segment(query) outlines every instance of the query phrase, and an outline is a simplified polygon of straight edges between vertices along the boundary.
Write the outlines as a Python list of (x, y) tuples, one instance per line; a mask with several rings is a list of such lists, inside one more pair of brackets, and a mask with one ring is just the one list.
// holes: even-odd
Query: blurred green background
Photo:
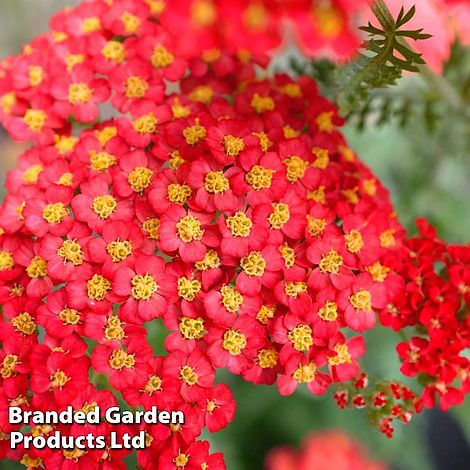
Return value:
[[(439, 229), (441, 236), (449, 242), (464, 243), (470, 240), (470, 160), (469, 156), (470, 140), (460, 125), (454, 125), (454, 117), (450, 112), (438, 126), (434, 134), (430, 134), (419, 114), (412, 118), (405, 129), (401, 129), (396, 121), (379, 128), (369, 125), (366, 131), (360, 133), (351, 123), (344, 128), (351, 144), (390, 190), (399, 218), (408, 230), (414, 232), (413, 220), (419, 216), (427, 216)], [(303, 437), (310, 432), (333, 427), (340, 427), (362, 440), (373, 456), (390, 464), (393, 468), (407, 470), (425, 470), (435, 468), (430, 455), (430, 450), (425, 441), (425, 429), (427, 425), (427, 412), (417, 418), (408, 426), (399, 426), (394, 439), (388, 440), (367, 424), (365, 415), (359, 411), (339, 411), (331, 397), (320, 399), (311, 396), (306, 390), (299, 390), (290, 398), (281, 398), (274, 387), (255, 387), (223, 372), (219, 377), (228, 383), (234, 391), (238, 407), (236, 419), (227, 429), (214, 436), (205, 436), (213, 442), (213, 449), (224, 451), (229, 470), (261, 470), (264, 457), (269, 449), (280, 444), (299, 445)], [(60, 8), (78, 3), (73, 1), (55, 0), (0, 0), (0, 57), (18, 53), (22, 45), (47, 29), (49, 15)], [(369, 351), (367, 356), (366, 369), (381, 377), (399, 378), (398, 365), (393, 349), (393, 335), (388, 332), (371, 332), (367, 339)], [(21, 146), (13, 143), (2, 133), (0, 143), (0, 198), (4, 195), (3, 184), (6, 171), (14, 165)], [(470, 437), (470, 402), (451, 412)], [(21, 467), (4, 461), (0, 465), (1, 470)], [(400, 86), (405, 90), (413, 80), (405, 79)]]

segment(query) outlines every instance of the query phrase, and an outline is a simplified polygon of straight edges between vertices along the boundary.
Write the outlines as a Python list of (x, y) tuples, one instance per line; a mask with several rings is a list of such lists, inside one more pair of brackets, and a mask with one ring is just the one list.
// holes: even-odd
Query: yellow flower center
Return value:
[(156, 68), (164, 68), (170, 65), (174, 62), (174, 55), (167, 50), (163, 45), (159, 44), (154, 49), (151, 57), (151, 61), (152, 65)]
[(267, 96), (261, 96), (257, 93), (255, 93), (252, 98), (251, 102), (251, 106), (258, 114), (262, 114), (267, 111), (273, 111), (275, 108), (275, 102), (271, 97)]
[(235, 330), (228, 330), (224, 333), (222, 346), (230, 355), (235, 356), (240, 355), (242, 351), (246, 348), (247, 342), (245, 335)]
[(197, 374), (192, 367), (188, 366), (183, 366), (180, 371), (180, 379), (186, 383), (187, 385), (191, 386), (195, 385), (198, 381), (198, 377), (199, 378)]
[(71, 377), (67, 376), (64, 371), (58, 369), (55, 373), (50, 376), (50, 380), (51, 388), (59, 388), (60, 391), (66, 384), (68, 382), (71, 380)]
[(250, 218), (242, 211), (238, 211), (233, 216), (226, 218), (226, 225), (231, 231), (233, 237), (240, 237), (244, 238), (249, 236), (253, 224)]
[(38, 66), (30, 66), (28, 72), (28, 76), (29, 82), (31, 87), (35, 87), (41, 84), (44, 78), (44, 71), (42, 67)]
[(201, 28), (205, 28), (210, 26), (214, 24), (217, 18), (217, 10), (214, 4), (211, 0), (194, 0), (191, 4), (190, 12), (192, 21), (197, 27)]
[(336, 353), (338, 353), (334, 356), (328, 358), (328, 362), (331, 366), (335, 366), (340, 365), (346, 363), (351, 363), (352, 359), (348, 349), (348, 346), (345, 344), (338, 344), (333, 348)]
[(23, 312), (13, 318), (12, 318), (11, 322), (14, 327), (16, 331), (23, 333), (25, 335), (29, 335), (33, 334), (36, 330), (36, 324), (33, 319), (31, 315), (27, 312)]
[(131, 295), (134, 299), (139, 300), (149, 300), (152, 296), (157, 291), (159, 287), (153, 277), (148, 274), (143, 275), (136, 275), (132, 277), (131, 284), (132, 284)]
[(101, 50), (101, 54), (108, 60), (118, 64), (122, 63), (126, 59), (126, 55), (124, 46), (120, 41), (110, 40), (106, 44)]
[(285, 139), (292, 139), (297, 138), (300, 134), (300, 132), (299, 132), (294, 129), (289, 125), (285, 125), (283, 128), (283, 134)]
[(173, 183), (168, 185), (167, 192), (167, 198), (170, 202), (175, 203), (180, 205), (184, 205), (192, 195), (192, 191), (191, 187), (185, 184), (179, 184)]
[(148, 380), (144, 388), (144, 391), (151, 395), (154, 393), (162, 390), (162, 382), (161, 378), (156, 375), (152, 375)]
[(107, 340), (115, 339), (120, 340), (125, 337), (125, 332), (123, 328), (125, 324), (121, 322), (121, 320), (115, 314), (109, 317), (105, 326), (105, 330), (104, 335)]
[(58, 202), (56, 203), (48, 204), (43, 208), (42, 215), (44, 220), (49, 223), (60, 223), (64, 217), (68, 216), (68, 210), (62, 202)]
[(47, 263), (44, 259), (39, 256), (35, 256), (31, 261), (26, 270), (29, 277), (34, 278), (42, 278), (46, 276), (48, 272), (47, 269)]
[(176, 224), (177, 234), (180, 239), (185, 243), (188, 243), (201, 240), (204, 234), (204, 229), (201, 228), (200, 222), (196, 217), (190, 216), (185, 216)]
[(290, 213), (289, 206), (284, 203), (272, 203), (273, 211), (269, 216), (268, 220), (272, 229), (280, 229), (289, 221), (290, 217)]
[(284, 290), (287, 296), (294, 298), (297, 298), (300, 293), (306, 293), (308, 289), (307, 285), (305, 282), (297, 281), (286, 281), (284, 286)]
[(244, 299), (241, 293), (234, 287), (225, 285), (221, 287), (220, 292), (222, 296), (221, 303), (228, 312), (232, 313), (236, 313), (240, 308), (243, 304)]
[(130, 185), (134, 192), (141, 193), (151, 185), (152, 175), (153, 177), (153, 171), (146, 167), (137, 167), (129, 173), (128, 177), (128, 181)]
[(257, 251), (252, 251), (245, 257), (241, 259), (240, 264), (244, 272), (249, 276), (259, 277), (263, 275), (265, 271), (266, 265), (266, 261), (261, 253)]
[(334, 113), (331, 111), (327, 112), (324, 112), (318, 115), (315, 120), (321, 132), (325, 132), (330, 133), (334, 130), (334, 126), (332, 121)]
[(293, 375), (293, 379), (300, 383), (310, 383), (315, 380), (317, 368), (313, 361), (307, 364), (298, 366)]
[(75, 66), (83, 63), (86, 57), (82, 54), (75, 54), (67, 53), (66, 56), (65, 60), (67, 72), (71, 72)]
[(358, 187), (347, 189), (341, 191), (341, 193), (350, 205), (351, 204), (355, 205), (359, 203)]
[(203, 271), (210, 269), (218, 268), (219, 267), (221, 262), (218, 254), (216, 251), (212, 249), (208, 249), (206, 252), (205, 258), (201, 261), (197, 261), (195, 264), (196, 269)]
[(295, 265), (296, 257), (295, 250), (286, 243), (279, 247), (279, 250), (282, 257), (283, 257), (286, 268), (290, 268)]
[(234, 157), (238, 156), (245, 148), (245, 144), (242, 138), (231, 136), (233, 135), (226, 135), (223, 139), (223, 143), (225, 154), (229, 156)]
[(78, 311), (74, 309), (66, 308), (61, 311), (60, 311), (58, 315), (60, 319), (64, 324), (65, 325), (76, 325), (80, 323), (80, 319), (81, 315), (79, 311)]
[(266, 9), (262, 3), (250, 3), (243, 13), (243, 21), (246, 27), (250, 30), (255, 32), (259, 31), (263, 31), (267, 26), (269, 21), (269, 15)]
[(194, 301), (197, 295), (201, 290), (202, 286), (199, 280), (191, 280), (185, 277), (180, 277), (177, 282), (178, 296), (188, 301)]
[(371, 178), (363, 181), (363, 188), (366, 194), (373, 197), (376, 194), (377, 190), (376, 178)]
[(372, 303), (371, 305), (372, 299), (371, 294), (368, 290), (361, 289), (356, 293), (350, 296), (349, 300), (351, 304), (356, 310), (360, 310), (368, 313), (372, 311)]
[(199, 317), (194, 319), (187, 317), (181, 317), (179, 325), (179, 329), (183, 337), (188, 340), (197, 340), (202, 339), (205, 335), (205, 331), (204, 322), (203, 318)]
[(394, 238), (395, 231), (394, 229), (390, 229), (381, 233), (379, 237), (381, 246), (385, 248), (389, 248), (395, 245), (396, 243), (395, 236)]
[(366, 271), (370, 273), (374, 281), (379, 282), (384, 282), (387, 277), (388, 273), (389, 271), (390, 273), (390, 268), (381, 264), (379, 260), (371, 265), (366, 267)]
[(11, 270), (15, 265), (14, 259), (12, 253), (5, 251), (0, 251), (0, 271), (7, 270)]
[(48, 117), (45, 111), (36, 109), (28, 109), (25, 114), (23, 118), (24, 122), (32, 132), (37, 132), (37, 133), (41, 132), (46, 123)]
[(302, 92), (301, 87), (296, 83), (294, 83), (290, 82), (292, 83), (287, 83), (280, 88), (280, 91), (291, 98), (298, 98), (302, 97)]
[(184, 468), (187, 464), (189, 462), (189, 458), (186, 454), (182, 453), (179, 451), (178, 455), (173, 460), (174, 463), (177, 468)]
[(83, 83), (73, 83), (69, 85), (68, 96), (68, 101), (73, 105), (81, 104), (85, 104), (89, 102), (93, 94), (93, 90), (89, 88), (87, 84)]
[(24, 454), (20, 461), (21, 464), (28, 468), (39, 468), (43, 466), (43, 462), (42, 458), (38, 457), (34, 458), (30, 457), (28, 454)]
[(125, 87), (126, 91), (125, 96), (130, 99), (136, 99), (143, 98), (149, 88), (149, 85), (147, 81), (138, 76), (131, 76), (126, 80)]
[(259, 322), (263, 324), (267, 324), (270, 319), (274, 318), (274, 316), (276, 311), (276, 307), (271, 307), (264, 305), (263, 304), (257, 314), (256, 318)]
[(274, 170), (264, 168), (258, 165), (254, 165), (251, 169), (245, 176), (245, 180), (251, 187), (257, 191), (263, 189), (267, 189), (271, 187)]
[(142, 226), (143, 230), (147, 233), (148, 238), (158, 240), (159, 238), (159, 234), (160, 220), (157, 218), (149, 218), (144, 221), (144, 222)]
[(73, 151), (78, 141), (78, 138), (74, 136), (62, 136), (54, 135), (55, 142), (54, 146), (60, 155), (62, 156), (69, 152)]
[(348, 234), (344, 235), (345, 240), (346, 242), (346, 246), (349, 252), (353, 253), (357, 253), (360, 252), (364, 245), (364, 242), (361, 234), (359, 231), (352, 229)]
[(73, 185), (73, 174), (69, 172), (65, 172), (67, 173), (63, 173), (56, 182), (56, 184), (61, 185), (67, 187), (69, 187)]
[(84, 19), (82, 23), (81, 28), (83, 32), (88, 33), (96, 32), (101, 30), (101, 22), (99, 17), (89, 17)]
[(289, 331), (288, 335), (288, 339), (290, 340), (293, 345), (294, 349), (298, 351), (307, 351), (313, 344), (312, 330), (310, 326), (306, 325), (297, 325), (293, 330)]
[(39, 176), (42, 172), (43, 170), (43, 166), (39, 164), (31, 165), (28, 169), (23, 172), (23, 176), (22, 178), (24, 183), (27, 184), (33, 184), (37, 183)]
[(192, 101), (201, 103), (206, 105), (210, 103), (213, 97), (214, 93), (213, 89), (209, 86), (205, 85), (199, 85), (193, 89), (189, 95), (189, 97)]
[(75, 463), (82, 457), (86, 454), (86, 451), (78, 448), (74, 448), (73, 450), (64, 450), (62, 451), (64, 456), (67, 460), (71, 460)]
[(173, 116), (175, 118), (184, 118), (188, 117), (191, 113), (190, 108), (187, 106), (182, 105), (179, 100), (179, 98), (175, 98), (173, 103), (171, 107)]
[(217, 48), (211, 48), (213, 49), (209, 49), (203, 50), (201, 56), (202, 60), (208, 63), (213, 63), (219, 60), (221, 56), (221, 50)]
[(140, 117), (136, 119), (132, 122), (133, 129), (140, 135), (151, 134), (155, 133), (157, 131), (157, 127), (158, 121), (153, 112), (147, 114)]
[(326, 149), (321, 148), (317, 147), (313, 147), (312, 151), (316, 156), (316, 158), (313, 164), (314, 167), (317, 168), (322, 169), (326, 169), (328, 165), (330, 160), (329, 155), (329, 151)]
[(274, 144), (269, 139), (268, 135), (264, 132), (255, 132), (251, 134), (257, 137), (258, 137), (260, 146), (263, 152), (265, 152)]
[(325, 186), (324, 187), (323, 185), (314, 190), (308, 190), (307, 194), (307, 198), (308, 200), (312, 200), (320, 204), (326, 204)]
[(325, 219), (318, 219), (313, 217), (309, 215), (307, 215), (307, 226), (309, 234), (313, 237), (316, 237), (321, 235), (326, 227), (327, 223)]
[(117, 203), (114, 197), (110, 195), (104, 195), (102, 196), (96, 196), (93, 200), (91, 207), (96, 215), (97, 215), (103, 220), (108, 218), (116, 211)]
[(199, 143), (199, 141), (205, 139), (207, 132), (205, 127), (200, 124), (199, 118), (195, 118), (195, 124), (191, 126), (187, 127), (183, 130), (183, 135), (188, 145), (192, 145), (193, 146)]
[(122, 240), (118, 240), (108, 243), (106, 249), (107, 253), (111, 256), (113, 262), (120, 262), (124, 260), (132, 254), (132, 246), (131, 242), (126, 240)]
[(7, 114), (11, 114), (13, 107), (17, 104), (17, 100), (16, 96), (14, 92), (10, 92), (0, 96), (0, 106), (4, 113)]
[(108, 361), (109, 364), (112, 369), (120, 371), (126, 368), (133, 368), (135, 364), (134, 354), (129, 354), (122, 349), (115, 349), (111, 355)]
[(116, 127), (114, 126), (107, 126), (103, 128), (103, 129), (95, 131), (96, 138), (97, 138), (101, 146), (105, 146), (112, 138), (116, 137), (118, 132)]
[(90, 153), (90, 168), (95, 171), (102, 172), (115, 165), (116, 165), (116, 157), (106, 152), (97, 152), (93, 150)]
[(344, 24), (341, 14), (335, 6), (329, 3), (325, 2), (315, 6), (312, 13), (316, 27), (320, 35), (326, 38), (335, 38), (342, 32)]
[(81, 247), (76, 240), (65, 240), (59, 248), (57, 252), (58, 255), (63, 258), (64, 262), (70, 262), (76, 266), (83, 264), (83, 258), (84, 254)]
[(205, 179), (204, 185), (207, 192), (212, 193), (223, 193), (229, 189), (229, 181), (224, 174), (223, 171), (212, 171), (206, 174)]
[(286, 175), (287, 179), (290, 183), (294, 183), (303, 177), (307, 168), (309, 164), (308, 161), (304, 160), (298, 156), (293, 155), (282, 161), (286, 166), (287, 171)]
[(278, 352), (274, 349), (261, 349), (258, 354), (256, 359), (256, 363), (263, 369), (267, 369), (272, 368), (276, 366), (278, 362)]
[(141, 23), (141, 21), (138, 17), (134, 15), (129, 12), (124, 12), (121, 16), (121, 21), (123, 22), (125, 31), (128, 34), (132, 34), (136, 32), (139, 27)]
[(87, 296), (91, 299), (95, 300), (100, 301), (104, 300), (108, 292), (111, 288), (111, 281), (110, 281), (101, 275), (97, 274), (94, 274), (91, 279), (87, 283)]
[(16, 369), (16, 365), (22, 364), (20, 363), (18, 355), (8, 354), (4, 357), (2, 364), (2, 367), (0, 371), (1, 375), (2, 378), (5, 379), (16, 375), (17, 374)]
[(325, 255), (321, 258), (319, 266), (321, 272), (323, 273), (338, 274), (340, 269), (343, 264), (343, 257), (335, 250), (331, 249), (328, 254)]
[(338, 316), (337, 304), (335, 302), (331, 301), (328, 300), (323, 307), (321, 307), (317, 313), (319, 317), (320, 318), (324, 321), (331, 322), (336, 320)]

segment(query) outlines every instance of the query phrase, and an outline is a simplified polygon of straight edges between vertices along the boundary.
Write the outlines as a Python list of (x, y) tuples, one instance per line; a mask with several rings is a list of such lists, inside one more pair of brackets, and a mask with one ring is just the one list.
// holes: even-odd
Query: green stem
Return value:
[(388, 7), (385, 2), (386, 1), (380, 0), (376, 0), (372, 5), (371, 9), (378, 20), (384, 29), (385, 31), (389, 31), (393, 30), (395, 23), (394, 19)]

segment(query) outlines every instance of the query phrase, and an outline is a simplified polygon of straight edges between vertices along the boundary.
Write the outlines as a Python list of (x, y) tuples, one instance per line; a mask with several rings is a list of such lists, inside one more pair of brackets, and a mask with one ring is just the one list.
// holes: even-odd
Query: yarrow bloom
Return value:
[[(343, 122), (333, 105), (320, 96), (315, 82), (307, 76), (294, 80), (285, 75), (261, 79), (255, 72), (268, 65), (264, 49), (278, 46), (277, 23), (286, 19), (297, 24), (303, 39), (313, 51), (327, 45), (343, 55), (354, 42), (347, 32), (355, 7), (344, 1), (317, 2), (306, 17), (299, 13), (312, 2), (260, 2), (95, 0), (57, 14), (51, 21), (52, 30), (25, 48), (24, 54), (0, 64), (0, 121), (16, 140), (34, 142), (7, 177), (7, 195), (0, 208), (0, 300), (2, 306), (0, 398), (18, 402), (29, 411), (59, 408), (71, 402), (76, 410), (116, 399), (94, 386), (102, 374), (130, 406), (161, 406), (186, 413), (184, 425), (146, 428), (146, 448), (136, 452), (142, 469), (224, 469), (222, 454), (210, 452), (208, 442), (197, 440), (205, 428), (217, 432), (234, 419), (235, 403), (227, 386), (215, 382), (216, 369), (225, 368), (256, 384), (276, 385), (284, 396), (303, 385), (314, 394), (324, 394), (331, 386), (346, 387), (361, 374), (358, 359), (367, 351), (362, 333), (375, 325), (377, 318), (396, 329), (419, 323), (428, 328), (429, 336), (398, 347), (405, 374), (425, 373), (431, 378), (423, 400), (429, 406), (439, 394), (447, 405), (461, 402), (461, 391), (455, 392), (454, 379), (469, 391), (468, 362), (457, 354), (467, 346), (467, 323), (451, 321), (461, 298), (468, 302), (468, 255), (465, 247), (429, 252), (434, 239), (410, 249), (386, 190), (350, 148), (339, 128)], [(67, 452), (46, 451), (37, 456), (13, 451), (7, 455), (33, 468), (48, 464), (89, 468), (113, 465), (125, 454), (112, 448), (103, 453)], [(398, 390), (407, 407), (387, 409), (379, 426), (389, 435), (391, 415), (406, 421), (415, 397)], [(446, 286), (430, 268), (435, 259), (447, 261), (452, 286)], [(157, 355), (147, 333), (157, 327), (164, 337), (165, 355)], [(364, 407), (368, 397), (344, 394), (337, 396), (340, 403)], [(101, 106), (112, 109), (112, 118), (95, 122)], [(12, 429), (0, 420), (1, 438)], [(123, 427), (118, 431), (135, 433), (140, 429)], [(305, 38), (305, 26), (317, 25)], [(440, 362), (433, 362), (439, 348)]]

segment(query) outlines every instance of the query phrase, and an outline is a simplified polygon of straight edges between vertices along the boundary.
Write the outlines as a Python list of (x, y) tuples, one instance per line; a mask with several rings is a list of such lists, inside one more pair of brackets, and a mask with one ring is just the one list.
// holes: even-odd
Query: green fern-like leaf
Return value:
[(395, 21), (385, 15), (379, 17), (381, 27), (376, 27), (370, 23), (360, 29), (368, 34), (370, 38), (364, 43), (365, 52), (359, 54), (357, 58), (345, 66), (338, 69), (336, 73), (336, 78), (340, 91), (338, 98), (338, 102), (341, 112), (345, 115), (361, 107), (368, 98), (370, 90), (394, 85), (401, 76), (404, 70), (411, 72), (419, 72), (419, 66), (424, 64), (421, 54), (414, 51), (406, 44), (406, 39), (419, 40), (429, 39), (430, 35), (423, 33), (423, 29), (413, 30), (402, 29), (413, 17), (416, 11), (414, 6), (407, 12), (402, 8)]

